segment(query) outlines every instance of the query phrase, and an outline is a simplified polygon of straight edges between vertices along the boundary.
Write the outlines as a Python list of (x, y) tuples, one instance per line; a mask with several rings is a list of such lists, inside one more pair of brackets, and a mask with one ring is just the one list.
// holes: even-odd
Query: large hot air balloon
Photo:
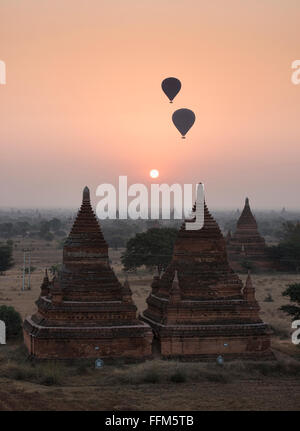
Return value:
[(175, 111), (172, 116), (172, 120), (175, 126), (179, 131), (181, 134), (183, 139), (184, 139), (186, 134), (193, 125), (195, 121), (195, 116), (194, 112), (188, 109), (184, 108)]
[(181, 83), (178, 79), (173, 77), (170, 77), (163, 80), (161, 85), (164, 92), (169, 99), (171, 103), (180, 90), (181, 88)]

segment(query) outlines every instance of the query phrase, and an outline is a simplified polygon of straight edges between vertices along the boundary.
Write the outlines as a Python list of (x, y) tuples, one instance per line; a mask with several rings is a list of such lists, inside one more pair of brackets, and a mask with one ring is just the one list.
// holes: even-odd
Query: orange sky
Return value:
[[(254, 208), (300, 208), (299, 192), (300, 174), (299, 164), (300, 148), (300, 87), (291, 83), (291, 62), (300, 58), (299, 33), (300, 0), (71, 0), (0, 0), (0, 59), (7, 63), (7, 86), (0, 86), (0, 206), (78, 206), (82, 187), (88, 184), (94, 196), (97, 185), (104, 182), (115, 183), (119, 175), (128, 175), (130, 183), (139, 182), (149, 185), (149, 169), (159, 169), (161, 182), (174, 183), (204, 182), (209, 207), (241, 207), (247, 194)], [(184, 142), (171, 122), (172, 111), (183, 107), (193, 109), (197, 121)], [(172, 106), (161, 91), (160, 82), (169, 75), (181, 79), (182, 87)]]

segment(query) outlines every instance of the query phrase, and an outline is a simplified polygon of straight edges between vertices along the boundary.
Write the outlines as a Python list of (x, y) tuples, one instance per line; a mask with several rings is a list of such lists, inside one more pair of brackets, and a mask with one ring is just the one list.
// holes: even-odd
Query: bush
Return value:
[(79, 375), (84, 375), (88, 373), (88, 367), (84, 364), (82, 364), (78, 366), (76, 370), (76, 373)]
[(62, 265), (60, 264), (54, 264), (56, 265), (52, 265), (49, 269), (49, 270), (51, 274), (51, 275), (55, 276), (55, 275), (59, 274), (59, 273), (61, 270)]
[(50, 386), (55, 385), (60, 383), (59, 379), (54, 375), (50, 375), (46, 376), (42, 376), (39, 380), (39, 383), (43, 385)]
[(25, 381), (34, 381), (35, 379), (35, 373), (36, 375), (35, 369), (30, 366), (26, 364), (25, 364), (20, 365), (15, 367), (12, 367), (9, 371), (10, 377), (11, 377), (16, 380)]
[(177, 370), (175, 373), (170, 376), (170, 380), (174, 383), (183, 383), (187, 380), (186, 376), (183, 371)]
[(33, 363), (22, 363), (17, 365), (11, 365), (6, 368), (1, 375), (2, 377), (6, 377), (22, 381), (27, 381), (36, 383), (48, 386), (55, 385), (60, 385), (65, 374), (66, 374), (64, 368), (60, 364), (52, 363), (37, 364)]
[(227, 374), (219, 373), (207, 373), (205, 377), (206, 377), (207, 380), (211, 382), (222, 383), (228, 383), (229, 381), (229, 376), (225, 375)]
[(22, 332), (22, 320), (20, 314), (11, 306), (2, 305), (1, 307), (0, 305), (0, 320), (4, 321), (6, 326), (6, 335), (7, 339), (21, 336)]
[(68, 374), (68, 370), (61, 364), (56, 362), (48, 362), (50, 363), (40, 364), (38, 365), (36, 371), (36, 376), (38, 383), (49, 386), (54, 385), (59, 385), (61, 384), (64, 377)]
[(143, 381), (146, 383), (158, 383), (160, 379), (159, 374), (154, 370), (148, 370), (145, 375)]
[[(36, 267), (32, 266), (30, 266), (30, 273), (33, 273), (36, 269)], [(29, 274), (29, 268), (27, 268), (29, 267), (25, 268), (25, 274)]]
[(264, 302), (274, 302), (274, 301), (271, 294), (269, 293), (264, 300)]

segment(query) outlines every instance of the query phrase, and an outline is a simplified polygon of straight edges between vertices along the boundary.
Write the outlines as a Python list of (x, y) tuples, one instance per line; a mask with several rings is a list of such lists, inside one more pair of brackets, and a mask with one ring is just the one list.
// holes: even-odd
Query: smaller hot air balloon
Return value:
[(173, 77), (170, 77), (163, 80), (161, 85), (162, 89), (171, 102), (169, 103), (173, 103), (173, 100), (180, 90), (181, 88), (181, 83), (178, 79)]
[(184, 139), (186, 134), (194, 124), (196, 118), (194, 112), (188, 109), (184, 108), (175, 111), (172, 116), (172, 120), (175, 126), (179, 131), (181, 134), (183, 139)]

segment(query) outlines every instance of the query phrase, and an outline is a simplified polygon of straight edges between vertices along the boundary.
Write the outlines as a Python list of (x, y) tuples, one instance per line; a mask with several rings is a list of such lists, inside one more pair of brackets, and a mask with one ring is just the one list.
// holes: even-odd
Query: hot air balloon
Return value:
[(164, 92), (169, 99), (171, 103), (180, 90), (181, 88), (181, 83), (178, 79), (173, 77), (170, 77), (163, 80), (161, 85)]
[(188, 109), (184, 108), (175, 111), (172, 116), (172, 120), (175, 126), (179, 131), (181, 134), (183, 139), (184, 139), (186, 134), (193, 125), (195, 121), (195, 116), (194, 112)]

